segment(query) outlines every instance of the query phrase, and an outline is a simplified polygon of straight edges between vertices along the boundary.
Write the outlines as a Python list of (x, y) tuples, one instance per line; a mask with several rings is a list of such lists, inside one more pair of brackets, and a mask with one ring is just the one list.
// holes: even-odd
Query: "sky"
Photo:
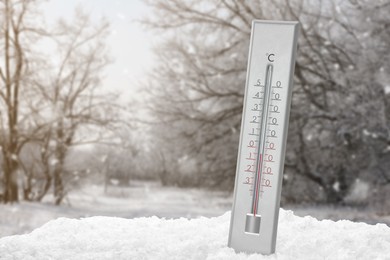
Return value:
[(67, 18), (72, 17), (76, 7), (80, 7), (89, 14), (93, 20), (99, 20), (103, 15), (110, 23), (110, 33), (107, 44), (110, 50), (110, 56), (113, 61), (106, 70), (103, 87), (122, 92), (122, 99), (127, 99), (136, 93), (136, 87), (140, 80), (145, 77), (148, 70), (152, 64), (152, 55), (151, 51), (152, 43), (152, 37), (150, 32), (146, 32), (142, 25), (137, 22), (136, 20), (146, 16), (150, 13), (147, 6), (140, 0), (65, 0), (52, 0), (43, 4), (42, 7), (48, 24), (54, 23), (60, 18)]

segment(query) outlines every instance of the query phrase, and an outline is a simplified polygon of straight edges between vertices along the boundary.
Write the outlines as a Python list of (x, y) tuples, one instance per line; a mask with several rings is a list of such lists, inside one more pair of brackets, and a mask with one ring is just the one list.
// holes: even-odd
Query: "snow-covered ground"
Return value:
[[(154, 182), (133, 182), (131, 187), (109, 187), (105, 193), (103, 186), (89, 185), (70, 193), (64, 205), (57, 207), (48, 202), (42, 203), (22, 203), (11, 205), (0, 205), (0, 238), (0, 259), (129, 259), (160, 259), (164, 258), (175, 259), (290, 259), (390, 259), (390, 228), (384, 224), (370, 225), (348, 221), (333, 222), (329, 220), (319, 221), (311, 217), (297, 217), (290, 211), (281, 210), (277, 249), (277, 253), (269, 257), (254, 255), (237, 254), (231, 249), (226, 247), (230, 215), (226, 212), (231, 209), (232, 195), (229, 193), (196, 189), (185, 189), (174, 187), (164, 187)], [(285, 208), (292, 209), (299, 216), (311, 215), (319, 219), (347, 219), (372, 223), (382, 222), (390, 224), (390, 216), (377, 215), (374, 210), (325, 206), (303, 206), (285, 205)]]
[(370, 225), (363, 223), (355, 223), (347, 220), (335, 222), (328, 220), (319, 221), (311, 217), (296, 217), (292, 212), (281, 209), (279, 223), (279, 230), (277, 240), (276, 254), (265, 256), (255, 254), (235, 253), (233, 249), (227, 247), (230, 212), (218, 217), (210, 218), (202, 217), (194, 219), (179, 218), (169, 220), (155, 217), (130, 219), (106, 217), (93, 217), (76, 220), (76, 219), (61, 218), (51, 221), (29, 234), (0, 238), (0, 259), (225, 259), (352, 259), (390, 259), (390, 228), (385, 224)]
[(163, 187), (155, 182), (137, 182), (133, 181), (131, 187), (121, 187), (109, 186), (106, 193), (103, 186), (91, 185), (86, 186), (82, 189), (70, 192), (67, 199), (64, 204), (58, 207), (48, 201), (43, 203), (34, 203), (22, 202), (12, 205), (4, 205), (0, 204), (0, 237), (30, 232), (34, 229), (39, 227), (49, 221), (60, 217), (77, 218), (95, 216), (108, 216), (128, 218), (151, 216), (170, 218), (177, 218), (181, 217), (194, 218), (201, 216), (209, 217), (222, 215), (227, 211), (231, 209), (232, 195), (230, 193), (213, 191), (207, 191), (199, 189), (185, 189), (174, 187)]
[[(89, 185), (71, 192), (63, 205), (58, 207), (47, 201), (43, 203), (32, 203), (22, 202), (12, 205), (0, 205), (0, 237), (18, 234), (25, 234), (41, 226), (49, 221), (60, 217), (75, 218), (83, 218), (93, 216), (107, 216), (129, 218), (153, 216), (169, 218), (194, 218), (202, 216), (207, 217), (220, 216), (231, 209), (232, 197), (230, 193), (197, 189), (186, 189), (174, 187), (162, 187), (159, 183), (143, 181), (139, 182), (133, 181), (131, 187), (120, 187), (110, 186), (105, 193), (103, 186)], [(296, 215), (301, 216), (309, 215), (319, 219), (329, 219), (336, 220), (345, 219), (373, 224), (380, 223), (390, 224), (390, 216), (377, 214), (373, 209), (352, 208), (348, 207), (282, 205), (286, 209), (293, 210)]]
[(383, 223), (390, 226), (390, 215), (384, 214), (382, 209), (378, 209), (371, 207), (359, 207), (343, 206), (321, 205), (284, 205), (283, 208), (288, 210), (292, 210), (295, 215), (304, 217), (308, 215), (316, 218), (320, 220), (330, 219), (335, 221), (340, 220), (350, 220), (356, 222), (362, 222), (366, 223), (371, 224)]

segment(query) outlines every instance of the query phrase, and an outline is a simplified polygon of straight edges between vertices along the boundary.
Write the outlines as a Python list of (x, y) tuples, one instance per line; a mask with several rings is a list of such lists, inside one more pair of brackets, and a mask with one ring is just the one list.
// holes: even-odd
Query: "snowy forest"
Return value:
[(384, 217), (390, 214), (390, 1), (348, 0), (315, 1), (303, 0), (250, 1), (230, 0), (142, 0), (148, 13), (130, 22), (153, 36), (153, 63), (142, 78), (131, 86), (122, 87), (134, 89), (128, 99), (123, 99), (124, 93), (104, 81), (109, 69), (115, 62), (109, 40), (113, 32), (110, 17), (95, 19), (81, 5), (75, 7), (72, 17), (56, 17), (56, 23), (48, 21), (43, 9), (51, 1), (31, 0), (0, 0), (0, 204), (0, 211), (8, 212), (10, 205), (21, 205), (30, 208), (39, 205), (73, 206), (84, 189), (99, 188), (105, 196), (115, 196), (137, 207), (137, 193), (130, 191), (142, 182), (146, 191), (158, 186), (158, 195), (172, 201), (172, 186), (179, 197), (188, 191), (192, 194), (204, 190), (201, 200), (214, 199), (209, 190), (224, 195), (224, 209), (230, 209), (234, 185), (252, 19), (299, 21), (301, 25), (294, 79), (294, 85), (283, 180), (282, 205), (331, 205), (339, 207), (369, 208)]

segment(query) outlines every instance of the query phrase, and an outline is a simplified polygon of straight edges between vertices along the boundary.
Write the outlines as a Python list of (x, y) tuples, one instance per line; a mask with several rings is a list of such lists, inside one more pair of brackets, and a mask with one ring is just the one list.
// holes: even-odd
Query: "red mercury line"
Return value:
[(261, 173), (263, 158), (262, 159), (262, 154), (259, 155), (259, 160), (257, 172), (257, 181), (258, 179), (256, 186), (255, 196), (255, 200), (253, 200), (254, 205), (253, 206), (253, 215), (255, 216), (257, 214), (258, 196), (258, 192), (261, 180)]

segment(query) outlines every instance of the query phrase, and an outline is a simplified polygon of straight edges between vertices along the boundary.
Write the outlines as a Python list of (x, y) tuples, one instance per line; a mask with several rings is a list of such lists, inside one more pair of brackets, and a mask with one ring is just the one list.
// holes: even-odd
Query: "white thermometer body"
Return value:
[(275, 252), (279, 208), (284, 164), (284, 160), (288, 126), (296, 48), (299, 26), (298, 22), (265, 21), (254, 20), (252, 26), (245, 93), (235, 184), (234, 197), (228, 245), (239, 252), (253, 252), (267, 254)]

